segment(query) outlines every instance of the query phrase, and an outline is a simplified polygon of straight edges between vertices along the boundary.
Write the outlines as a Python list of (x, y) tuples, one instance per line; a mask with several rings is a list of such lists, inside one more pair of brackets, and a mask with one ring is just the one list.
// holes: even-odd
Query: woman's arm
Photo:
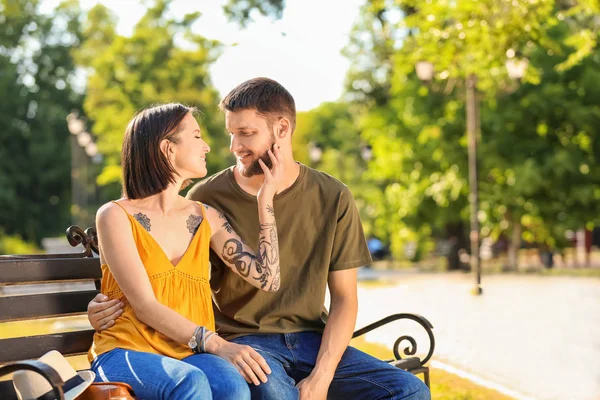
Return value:
[[(187, 344), (196, 331), (197, 325), (166, 306), (157, 301), (131, 233), (131, 228), (128, 218), (118, 205), (110, 203), (101, 208), (98, 212), (96, 222), (102, 258), (109, 267), (127, 300), (131, 305), (137, 318), (142, 322), (175, 341), (183, 344)], [(266, 375), (272, 373), (262, 356), (249, 346), (240, 345), (228, 342), (216, 336), (211, 336), (211, 340), (207, 343), (206, 352), (214, 354), (230, 361), (248, 382), (257, 385), (261, 382), (267, 382)], [(99, 303), (95, 313), (99, 313), (110, 309), (106, 303)], [(121, 314), (113, 313), (107, 317), (109, 321), (106, 326), (110, 327), (114, 324), (113, 320)], [(89, 315), (92, 301), (88, 309)], [(104, 327), (95, 328), (100, 330)]]
[(127, 216), (119, 206), (113, 203), (108, 203), (100, 208), (97, 214), (96, 221), (99, 243), (103, 260), (109, 267), (118, 284), (138, 319), (142, 322), (175, 341), (186, 345), (194, 333), (197, 325), (161, 303), (156, 299), (144, 266), (139, 256)]

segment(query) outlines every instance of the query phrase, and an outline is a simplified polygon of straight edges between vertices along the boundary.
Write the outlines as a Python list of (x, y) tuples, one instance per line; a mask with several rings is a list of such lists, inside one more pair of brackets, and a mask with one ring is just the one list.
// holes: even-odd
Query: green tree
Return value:
[(244, 28), (253, 21), (252, 14), (257, 13), (264, 16), (269, 16), (275, 19), (279, 19), (282, 17), (285, 6), (285, 0), (229, 0), (229, 2), (222, 7), (229, 20), (234, 21)]
[(201, 111), (200, 124), (213, 152), (207, 158), (209, 170), (214, 171), (224, 168), (231, 162), (227, 148), (228, 138), (224, 133), (222, 114), (217, 110), (218, 94), (210, 81), (209, 68), (219, 55), (221, 47), (218, 43), (191, 32), (190, 28), (201, 13), (188, 14), (179, 19), (174, 19), (168, 16), (169, 1), (163, 0), (154, 3), (136, 25), (130, 38), (115, 33), (115, 17), (102, 5), (95, 6), (88, 15), (88, 20), (84, 28), (84, 43), (77, 52), (78, 61), (88, 69), (87, 94), (84, 107), (86, 115), (93, 121), (93, 132), (98, 138), (99, 149), (105, 156), (106, 164), (98, 180), (99, 185), (111, 185), (111, 197), (118, 196), (120, 173), (119, 158), (123, 134), (127, 123), (139, 108), (159, 102), (181, 102), (185, 104), (198, 106)]
[[(581, 2), (574, 8), (564, 2), (542, 1), (532, 5), (527, 2), (468, 1), (464, 2), (368, 1), (348, 50), (350, 55), (358, 53), (365, 63), (356, 65), (349, 77), (353, 85), (349, 92), (362, 108), (361, 136), (373, 146), (374, 159), (365, 177), (377, 183), (390, 206), (379, 217), (388, 227), (394, 251), (400, 256), (406, 241), (416, 241), (427, 249), (432, 246), (427, 240), (432, 233), (443, 231), (444, 226), (467, 219), (467, 181), (463, 78), (473, 72), (478, 76), (484, 99), (481, 112), (483, 137), (480, 145), (481, 215), (487, 234), (497, 234), (508, 225), (523, 224), (526, 238), (544, 241), (552, 230), (554, 240), (563, 233), (565, 224), (554, 224), (557, 218), (567, 219), (564, 204), (571, 204), (591, 215), (595, 209), (590, 205), (598, 203), (593, 188), (596, 183), (590, 171), (597, 157), (572, 145), (568, 151), (555, 145), (561, 140), (545, 140), (539, 137), (537, 125), (525, 133), (519, 127), (530, 125), (530, 121), (554, 121), (541, 123), (541, 131), (577, 129), (574, 140), (592, 144), (594, 132), (586, 127), (597, 116), (588, 91), (585, 102), (571, 105), (581, 111), (576, 124), (574, 113), (564, 111), (565, 120), (559, 121), (552, 117), (557, 107), (541, 106), (552, 91), (570, 92), (567, 84), (556, 87), (550, 80), (569, 81), (571, 86), (588, 85), (588, 80), (573, 82), (573, 75), (582, 72), (579, 65), (588, 65), (588, 71), (593, 71), (594, 48), (576, 41), (582, 29), (591, 35), (590, 43), (595, 43), (598, 32), (591, 20), (596, 8), (589, 2)], [(513, 85), (508, 79), (504, 67), (507, 50), (524, 53), (531, 58), (531, 65), (519, 91), (511, 96), (505, 94)], [(413, 73), (416, 62), (424, 59), (434, 61), (437, 79), (429, 86), (422, 85)], [(514, 146), (521, 141), (534, 143), (537, 153), (558, 152), (565, 160), (550, 157), (544, 160), (545, 169), (537, 170), (531, 167), (541, 161)], [(564, 163), (567, 158), (571, 174), (561, 175), (563, 179), (539, 185), (551, 164)], [(524, 93), (535, 93), (541, 114), (533, 118), (527, 108), (534, 99), (519, 103)], [(392, 72), (378, 69), (390, 48), (394, 49)], [(580, 182), (584, 196), (565, 189), (572, 182)], [(542, 62), (536, 54), (556, 54), (552, 62)], [(507, 188), (494, 179), (498, 176), (517, 188)], [(550, 201), (549, 194), (562, 196), (562, 202)], [(574, 220), (587, 221), (581, 213)], [(514, 133), (505, 132), (512, 124)], [(354, 78), (363, 76), (357, 85)], [(546, 191), (536, 191), (542, 185)]]
[(70, 222), (70, 163), (69, 138), (65, 117), (74, 108), (81, 107), (82, 95), (74, 89), (75, 67), (70, 50), (79, 43), (79, 23), (80, 11), (76, 2), (65, 2), (58, 7), (53, 16), (40, 14), (38, 0), (2, 0), (0, 4), (0, 88), (5, 100), (0, 105), (0, 120), (3, 126), (0, 136), (0, 228), (6, 235), (19, 235), (27, 241), (39, 243), (42, 237), (62, 234)]
[[(481, 162), (483, 170), (487, 172), (482, 182), (482, 191), (485, 195), (482, 204), (488, 229), (492, 231), (509, 222), (519, 233), (523, 227), (523, 238), (531, 242), (545, 243), (551, 247), (564, 247), (564, 234), (567, 229), (591, 228), (600, 221), (600, 170), (598, 166), (600, 158), (600, 146), (597, 128), (600, 118), (600, 91), (595, 83), (600, 77), (600, 50), (596, 47), (589, 56), (567, 70), (562, 68), (572, 55), (565, 49), (558, 54), (541, 47), (531, 54), (531, 63), (544, 72), (540, 85), (524, 85), (516, 92), (487, 102), (482, 122), (485, 134)], [(557, 27), (553, 34), (565, 37), (566, 29)]]
[[(358, 123), (352, 113), (350, 104), (342, 102), (326, 102), (312, 110), (298, 113), (296, 130), (294, 134), (294, 153), (295, 159), (329, 174), (339, 179), (351, 189), (360, 212), (366, 235), (376, 236), (384, 241), (388, 241), (387, 230), (378, 224), (375, 216), (380, 215), (380, 209), (385, 206), (377, 189), (368, 179), (364, 179), (370, 154), (370, 149), (361, 139)], [(318, 160), (310, 160), (310, 146), (316, 146), (320, 151), (320, 156)]]

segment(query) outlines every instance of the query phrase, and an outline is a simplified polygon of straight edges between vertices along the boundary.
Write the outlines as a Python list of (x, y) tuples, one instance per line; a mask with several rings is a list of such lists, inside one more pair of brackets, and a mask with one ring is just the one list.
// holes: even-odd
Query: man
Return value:
[[(264, 178), (258, 159), (269, 165), (267, 150), (274, 145), (279, 146), (285, 160), (284, 188), (275, 196), (274, 205), (280, 241), (281, 286), (277, 293), (265, 293), (255, 289), (223, 264), (217, 254), (211, 253), (212, 272), (211, 281), (217, 330), (223, 338), (255, 349), (267, 363), (271, 371), (266, 382), (250, 386), (253, 399), (323, 399), (328, 398), (363, 399), (430, 399), (429, 391), (419, 378), (348, 346), (355, 326), (357, 311), (357, 268), (369, 264), (371, 260), (356, 207), (349, 189), (331, 176), (311, 169), (293, 160), (292, 140), (296, 119), (295, 103), (289, 92), (275, 81), (265, 78), (255, 78), (240, 84), (221, 101), (220, 108), (225, 112), (226, 128), (231, 138), (230, 151), (236, 156), (236, 166), (220, 172), (195, 185), (188, 193), (188, 197), (213, 207), (226, 216), (234, 230), (255, 249), (258, 243), (256, 196)], [(108, 312), (104, 302), (92, 301), (89, 308), (90, 321), (96, 329), (104, 327), (114, 317), (115, 304)], [(262, 375), (260, 367), (246, 355), (229, 361), (248, 375)], [(321, 319), (327, 284), (330, 291), (331, 301), (327, 323)], [(239, 269), (244, 270), (244, 259), (240, 258)]]

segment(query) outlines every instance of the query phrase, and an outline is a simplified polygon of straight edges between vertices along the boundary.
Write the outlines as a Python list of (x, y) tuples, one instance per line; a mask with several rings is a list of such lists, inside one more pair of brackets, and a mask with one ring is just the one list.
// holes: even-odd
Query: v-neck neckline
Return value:
[(132, 219), (137, 225), (138, 229), (141, 229), (154, 243), (160, 250), (165, 259), (166, 259), (173, 269), (177, 269), (178, 267), (186, 256), (200, 232), (202, 225), (205, 223), (206, 219), (203, 206), (199, 204), (201, 208), (202, 216), (202, 220), (193, 236), (187, 246), (184, 252), (179, 259), (175, 265), (166, 253), (162, 246), (158, 242), (141, 224), (136, 218), (125, 209), (122, 205), (115, 201), (115, 203), (121, 207), (125, 212), (131, 220)]
[(179, 259), (175, 265), (172, 261), (168, 256), (163, 248), (153, 236), (142, 226), (140, 222), (128, 213), (133, 219), (145, 234), (147, 234), (158, 248), (164, 257), (169, 263), (173, 269), (177, 269), (181, 263), (188, 253), (194, 242), (199, 234), (200, 229), (202, 225), (205, 221), (204, 217), (193, 236), (188, 245), (186, 249)]

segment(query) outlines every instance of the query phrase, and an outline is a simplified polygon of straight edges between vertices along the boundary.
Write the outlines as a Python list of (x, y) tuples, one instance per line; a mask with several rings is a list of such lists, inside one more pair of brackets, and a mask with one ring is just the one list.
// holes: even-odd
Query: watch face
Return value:
[(192, 337), (188, 343), (188, 345), (191, 349), (195, 349), (197, 346), (197, 342), (195, 338), (196, 337)]

